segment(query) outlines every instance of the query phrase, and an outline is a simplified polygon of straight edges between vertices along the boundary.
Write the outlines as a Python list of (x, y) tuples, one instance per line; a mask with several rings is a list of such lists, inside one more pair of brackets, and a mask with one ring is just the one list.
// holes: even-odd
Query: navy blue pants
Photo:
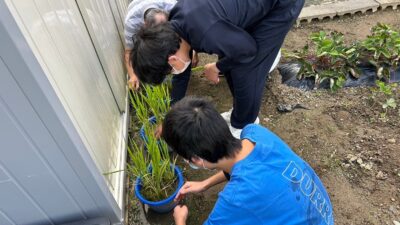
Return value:
[[(304, 3), (304, 0), (296, 0), (295, 4), (291, 4), (290, 8), (285, 7), (278, 10), (273, 10), (263, 19), (251, 29), (247, 31), (253, 37), (257, 44), (258, 50), (255, 59), (249, 63), (243, 64), (238, 66), (224, 74), (233, 97), (233, 111), (231, 117), (231, 125), (236, 128), (242, 129), (246, 125), (254, 122), (258, 116), (263, 93), (269, 71), (283, 43), (285, 37), (297, 18)], [(280, 2), (285, 2), (285, 0), (281, 0)]]

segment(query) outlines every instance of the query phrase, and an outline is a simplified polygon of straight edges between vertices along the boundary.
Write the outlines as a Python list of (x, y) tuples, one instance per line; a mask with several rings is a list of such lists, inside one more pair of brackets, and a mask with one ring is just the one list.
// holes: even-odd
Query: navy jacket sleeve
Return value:
[(217, 68), (223, 73), (231, 69), (238, 64), (247, 63), (253, 60), (255, 56), (257, 50), (257, 46), (255, 41), (245, 30), (227, 22), (222, 20), (219, 20), (212, 25), (207, 31), (204, 35), (201, 42), (201, 48), (208, 52), (212, 52), (220, 56), (221, 58), (217, 63)]

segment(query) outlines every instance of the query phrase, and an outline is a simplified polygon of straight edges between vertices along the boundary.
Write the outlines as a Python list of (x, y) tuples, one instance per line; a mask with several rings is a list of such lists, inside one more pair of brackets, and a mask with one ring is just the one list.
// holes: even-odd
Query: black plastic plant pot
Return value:
[(159, 201), (150, 201), (146, 199), (142, 196), (140, 192), (142, 188), (141, 180), (140, 176), (136, 181), (135, 190), (135, 194), (141, 203), (148, 205), (149, 208), (156, 212), (161, 213), (166, 213), (171, 211), (171, 210), (179, 203), (174, 201), (175, 198), (178, 193), (178, 192), (183, 185), (184, 181), (182, 173), (180, 169), (175, 165), (174, 167), (175, 175), (178, 179), (178, 184), (177, 188), (173, 194), (167, 198)]

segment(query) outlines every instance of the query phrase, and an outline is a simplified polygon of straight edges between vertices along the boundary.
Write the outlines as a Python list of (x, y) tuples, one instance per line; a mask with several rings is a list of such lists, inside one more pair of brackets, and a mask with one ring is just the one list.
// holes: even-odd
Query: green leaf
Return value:
[(344, 53), (349, 54), (350, 54), (356, 51), (356, 49), (355, 48), (351, 48)]
[(394, 98), (390, 98), (389, 100), (388, 98), (386, 102), (383, 106), (384, 109), (388, 107), (395, 109), (397, 106), (396, 102)]
[(332, 45), (333, 43), (333, 41), (329, 39), (326, 39), (322, 41), (321, 44), (323, 47), (327, 47)]
[(387, 49), (382, 49), (381, 52), (386, 58), (391, 58), (391, 55)]

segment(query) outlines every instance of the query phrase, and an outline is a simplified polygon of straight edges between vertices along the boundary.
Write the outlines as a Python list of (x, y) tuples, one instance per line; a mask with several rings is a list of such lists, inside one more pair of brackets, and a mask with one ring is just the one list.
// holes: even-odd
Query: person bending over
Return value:
[(179, 0), (171, 10), (169, 16), (169, 22), (152, 27), (146, 27), (140, 30), (137, 35), (131, 60), (139, 80), (146, 83), (158, 84), (162, 82), (167, 74), (184, 71), (189, 65), (191, 61), (190, 53), (192, 48), (197, 52), (219, 55), (219, 61), (207, 64), (203, 67), (205, 77), (215, 84), (219, 82), (219, 74), (224, 74), (233, 98), (233, 110), (224, 114), (233, 135), (238, 138), (243, 128), (248, 124), (259, 122), (258, 115), (267, 76), (278, 54), (286, 35), (299, 15), (305, 0)]
[[(169, 13), (173, 7), (177, 2), (176, 0), (134, 0), (129, 4), (124, 24), (124, 29), (125, 49), (124, 58), (129, 77), (128, 84), (129, 88), (136, 90), (140, 87), (140, 82), (132, 66), (130, 58), (134, 50), (134, 44), (137, 34), (142, 27), (150, 27), (167, 22), (168, 20)], [(177, 72), (177, 76), (174, 76), (172, 80), (172, 90), (171, 92), (172, 104), (184, 97), (186, 92), (191, 73), (190, 68), (192, 67), (188, 66), (189, 67)], [(198, 54), (190, 52), (191, 57), (193, 53), (192, 62), (192, 66), (196, 66), (198, 62)]]
[[(167, 114), (163, 123), (162, 137), (174, 151), (195, 167), (220, 171), (208, 179), (201, 181), (189, 181), (185, 183), (176, 196), (176, 201), (180, 200), (188, 194), (202, 192), (213, 186), (222, 182), (228, 181), (224, 188), (220, 193), (213, 210), (204, 224), (239, 225), (263, 224), (274, 225), (292, 225), (297, 224), (330, 225), (334, 224), (332, 205), (327, 192), (320, 179), (311, 167), (295, 153), (291, 150), (289, 146), (275, 134), (266, 128), (255, 124), (248, 125), (243, 128), (240, 139), (236, 139), (231, 133), (227, 124), (211, 103), (201, 98), (187, 97), (175, 104)], [(174, 210), (174, 218), (177, 225), (185, 225), (188, 214), (188, 207), (179, 204)]]

